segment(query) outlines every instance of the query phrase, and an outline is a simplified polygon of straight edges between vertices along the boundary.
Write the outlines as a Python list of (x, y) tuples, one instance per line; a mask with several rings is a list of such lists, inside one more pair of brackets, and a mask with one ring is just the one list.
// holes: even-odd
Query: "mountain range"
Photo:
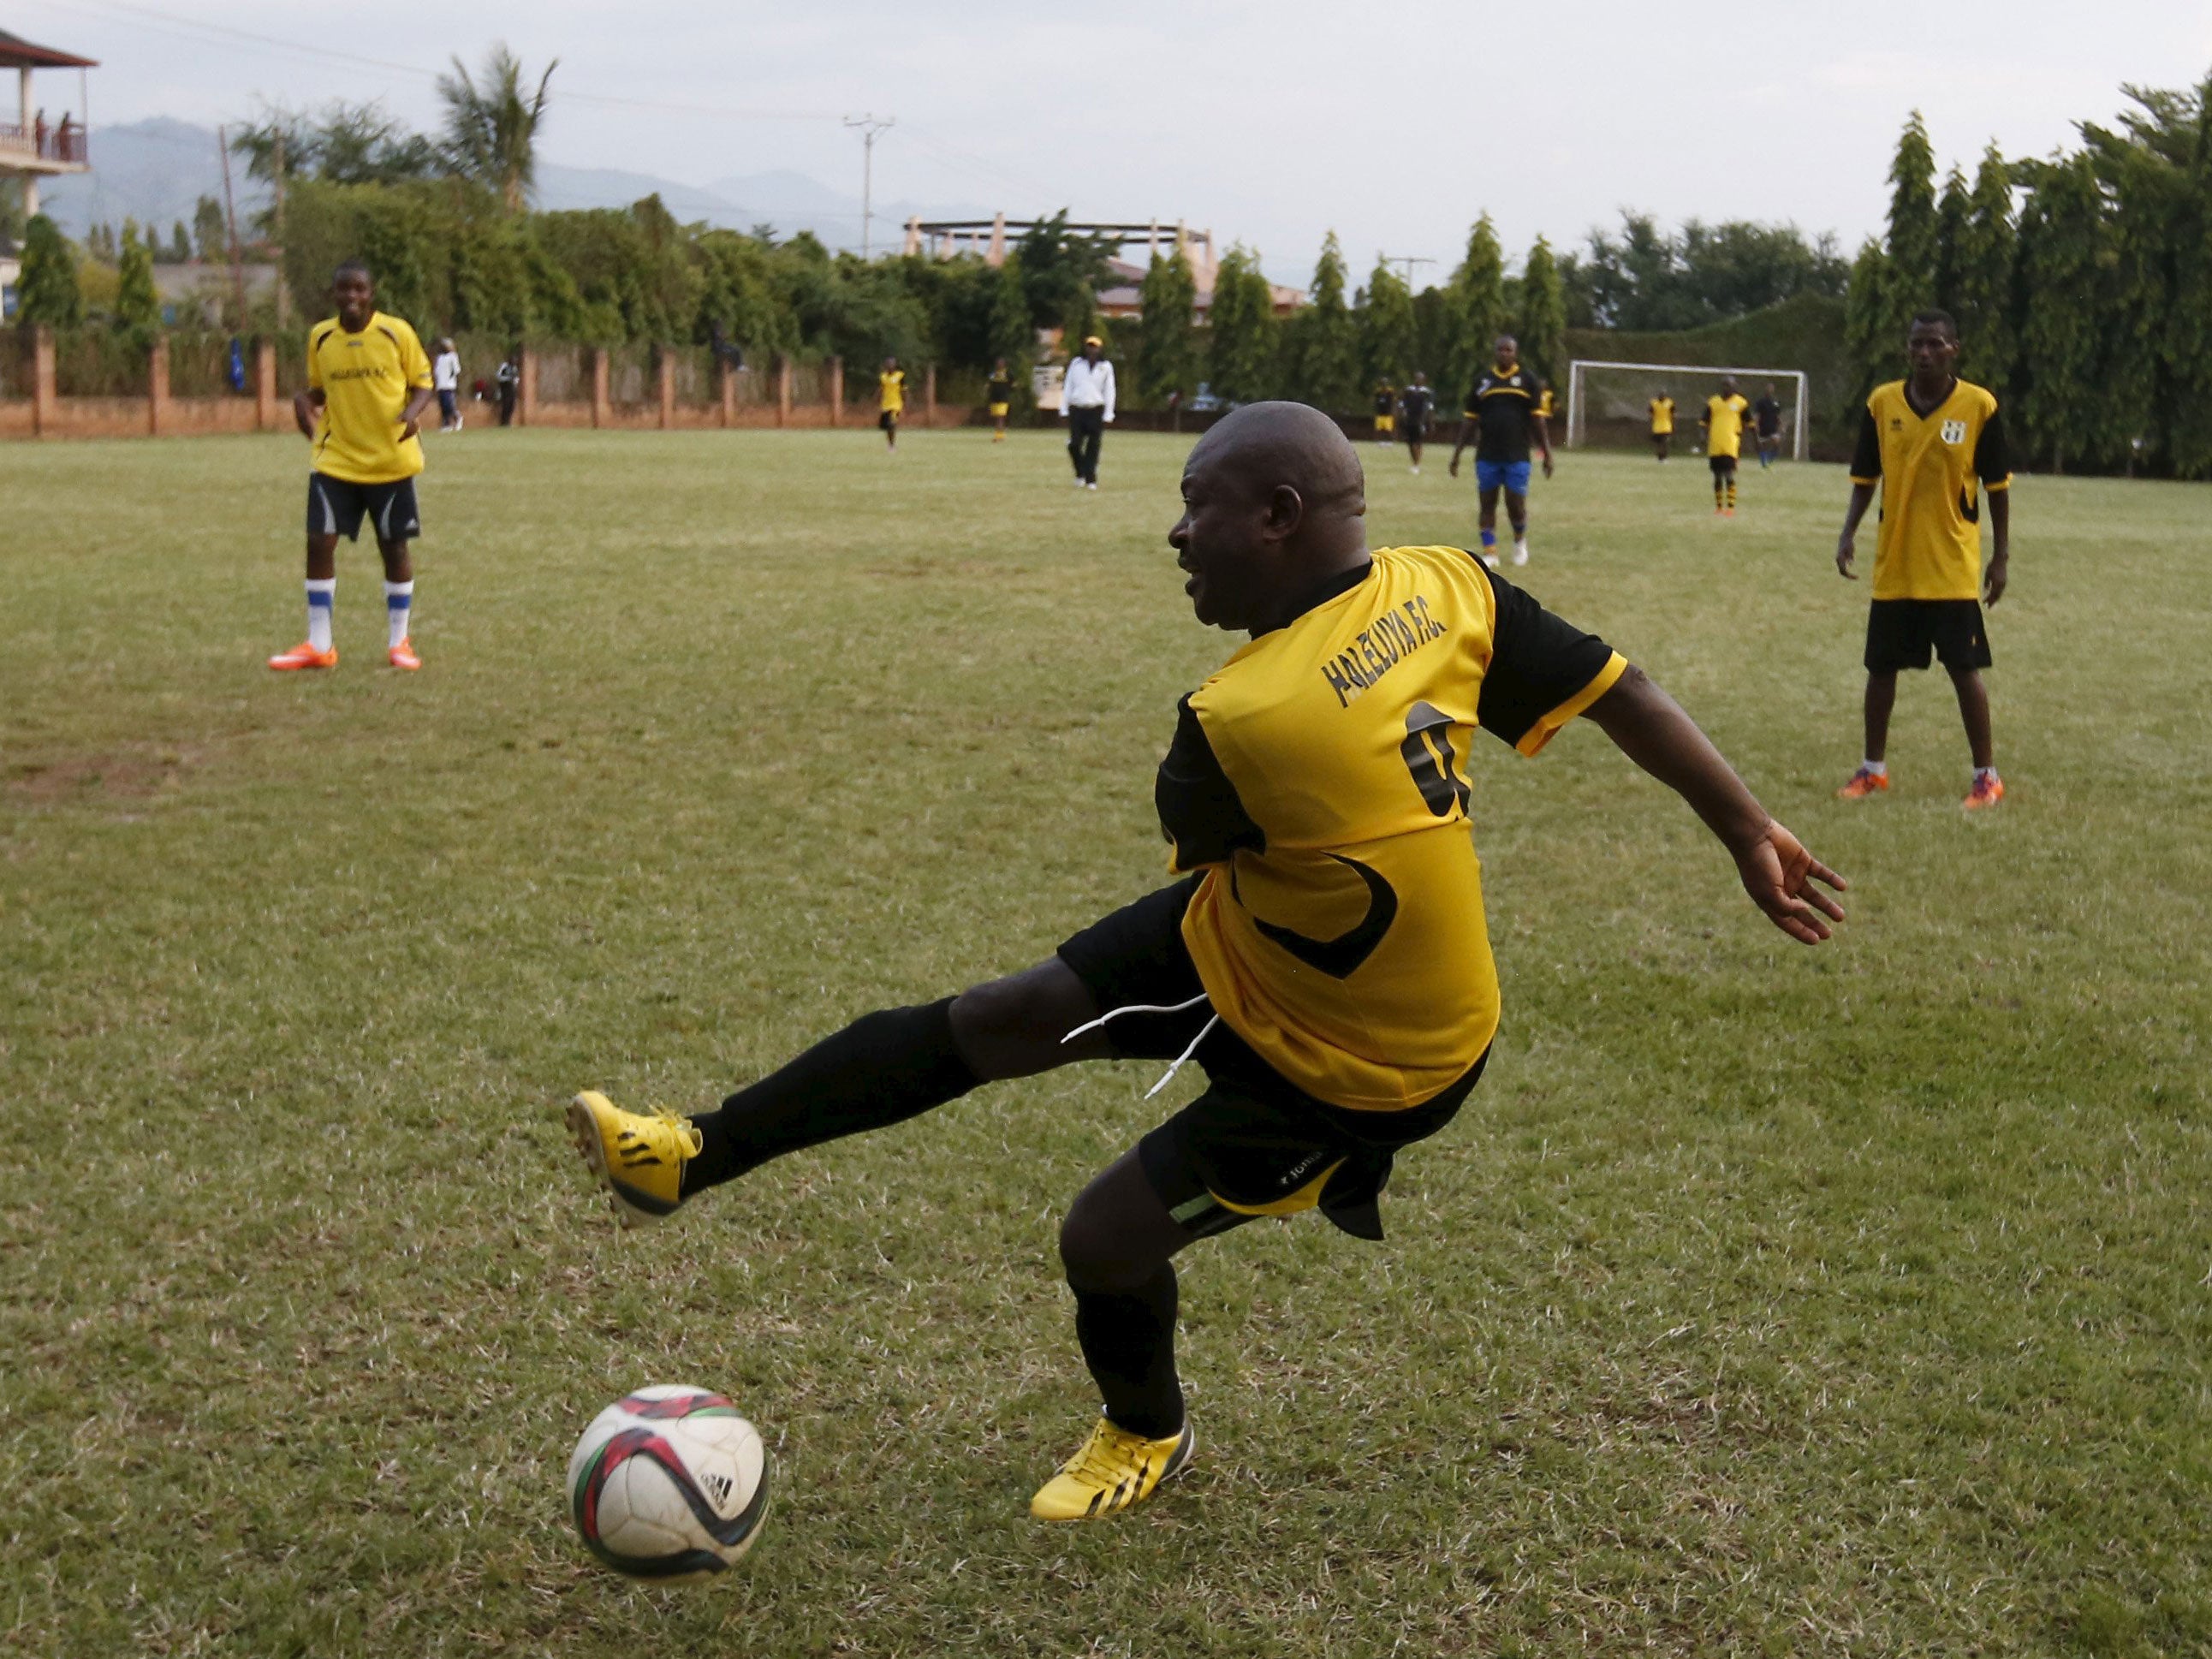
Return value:
[[(216, 130), (158, 116), (123, 125), (96, 127), (90, 136), (91, 173), (47, 180), (41, 187), (42, 206), (67, 235), (81, 239), (92, 224), (132, 219), (164, 236), (179, 220), (189, 226), (200, 196), (223, 196), (222, 161)], [(772, 224), (780, 238), (808, 229), (831, 247), (859, 247), (861, 228), (860, 200), (788, 169), (733, 175), (700, 186), (620, 169), (573, 167), (540, 160), (534, 198), (538, 208), (560, 210), (623, 207), (656, 193), (677, 219), (742, 229)], [(968, 203), (916, 203), (900, 200), (875, 204), (872, 244), (877, 250), (895, 246), (907, 217), (929, 219), (988, 217), (994, 210)], [(232, 157), (231, 181), (241, 221), (267, 205), (267, 187), (246, 177), (241, 161)]]

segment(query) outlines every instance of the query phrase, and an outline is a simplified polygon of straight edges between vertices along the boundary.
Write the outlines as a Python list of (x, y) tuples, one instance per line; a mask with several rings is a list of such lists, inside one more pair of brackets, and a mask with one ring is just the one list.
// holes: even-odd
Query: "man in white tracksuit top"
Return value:
[(1097, 489), (1097, 465), (1103, 426), (1114, 421), (1115, 393), (1113, 364), (1103, 359), (1103, 343), (1097, 336), (1085, 338), (1081, 356), (1069, 365), (1062, 386), (1061, 412), (1070, 423), (1069, 453), (1074, 466), (1076, 486)]

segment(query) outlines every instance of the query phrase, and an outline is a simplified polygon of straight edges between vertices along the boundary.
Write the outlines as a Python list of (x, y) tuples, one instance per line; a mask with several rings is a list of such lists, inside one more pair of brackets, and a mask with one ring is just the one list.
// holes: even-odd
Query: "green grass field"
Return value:
[[(1165, 544), (1183, 443), (1109, 435), (1103, 491), (1079, 495), (1048, 434), (912, 434), (893, 461), (865, 434), (482, 434), (434, 445), (419, 569), (419, 676), (386, 671), (374, 553), (342, 552), (337, 673), (272, 677), (261, 658), (299, 638), (302, 447), (269, 440), (1, 447), (0, 1066), (10, 1151), (0, 1209), (0, 1651), (78, 1656), (937, 1654), (2202, 1653), (2212, 1649), (2212, 1124), (2208, 1091), (2212, 493), (2198, 486), (2021, 479), (2011, 596), (1992, 614), (2002, 809), (1966, 819), (1966, 753), (1940, 674), (1901, 693), (1888, 799), (1850, 808), (1830, 798), (1856, 759), (1863, 599), (1828, 562), (1846, 484), (1835, 467), (1748, 473), (1740, 518), (1716, 522), (1698, 461), (1575, 455), (1537, 492), (1533, 591), (1641, 661), (1699, 717), (1774, 811), (1853, 881), (1849, 925), (1817, 951), (1769, 929), (1687, 811), (1582, 726), (1532, 764), (1488, 744), (1471, 773), (1507, 1016), (1489, 1076), (1450, 1131), (1400, 1161), (1381, 1248), (1306, 1221), (1249, 1228), (1185, 1258), (1184, 1351), (1201, 1456), (1154, 1504), (1108, 1524), (1047, 1530), (1024, 1505), (1095, 1412), (1054, 1256), (1057, 1216), (1086, 1177), (1157, 1120), (1150, 1066), (1070, 1071), (770, 1167), (653, 1232), (623, 1235), (585, 1184), (556, 1115), (578, 1086), (699, 1107), (855, 1014), (1017, 967), (1164, 878), (1150, 787), (1176, 699), (1231, 647), (1191, 621)], [(720, 1585), (652, 1592), (591, 1565), (567, 1526), (560, 1478), (574, 1436), (608, 1398), (655, 1380), (724, 1388), (764, 1429), (781, 1486), (761, 1547)], [(1375, 541), (1471, 541), (1473, 489), (1370, 449)]]

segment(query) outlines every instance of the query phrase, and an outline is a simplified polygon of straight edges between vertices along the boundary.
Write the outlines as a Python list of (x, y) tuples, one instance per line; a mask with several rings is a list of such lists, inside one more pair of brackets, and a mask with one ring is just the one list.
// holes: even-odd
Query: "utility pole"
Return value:
[(222, 170), (227, 231), (229, 246), (238, 326), (242, 328), (246, 323), (246, 301), (240, 248), (237, 231), (226, 127), (218, 126), (218, 143)]
[(859, 118), (846, 118), (842, 124), (848, 128), (861, 131), (864, 143), (863, 229), (861, 253), (864, 263), (870, 256), (872, 210), (872, 162), (873, 144), (879, 133), (895, 125), (895, 118), (874, 118), (872, 112)]
[(276, 318), (279, 329), (289, 325), (289, 313), (283, 270), (285, 232), (286, 157), (283, 119), (272, 122), (274, 150), (273, 206), (273, 228), (277, 253), (275, 293)]
[(1405, 267), (1405, 280), (1408, 291), (1412, 291), (1413, 284), (1413, 267), (1417, 264), (1437, 263), (1434, 258), (1425, 256), (1389, 256), (1386, 254), (1378, 256), (1382, 263)]

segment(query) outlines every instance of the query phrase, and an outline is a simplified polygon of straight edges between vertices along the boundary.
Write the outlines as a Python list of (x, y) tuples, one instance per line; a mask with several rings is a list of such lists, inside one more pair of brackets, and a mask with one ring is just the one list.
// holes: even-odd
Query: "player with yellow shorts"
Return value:
[(987, 386), (987, 410), (994, 425), (994, 443), (1002, 442), (1006, 434), (1006, 426), (1012, 397), (1012, 380), (1006, 359), (1001, 357), (995, 361), (992, 375)]
[(1662, 387), (1648, 404), (1649, 428), (1656, 459), (1662, 464), (1668, 458), (1674, 426), (1675, 402)]

